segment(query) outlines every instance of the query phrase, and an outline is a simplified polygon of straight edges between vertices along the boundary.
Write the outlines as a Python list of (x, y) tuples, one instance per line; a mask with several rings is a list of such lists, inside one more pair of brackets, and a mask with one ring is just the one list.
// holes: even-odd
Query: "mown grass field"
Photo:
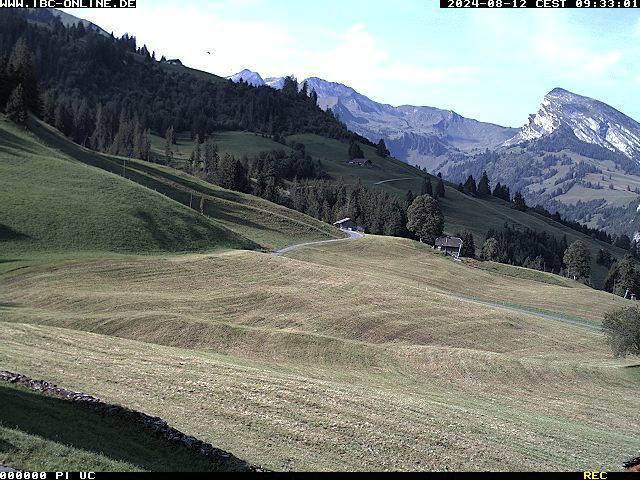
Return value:
[(635, 452), (638, 442), (638, 377), (630, 362), (613, 360), (601, 332), (459, 298), (466, 294), (547, 309), (596, 323), (601, 311), (620, 305), (620, 299), (562, 279), (563, 285), (519, 276), (516, 269), (508, 275), (452, 262), (414, 242), (369, 236), (364, 240), (299, 249), (283, 259), (256, 252), (230, 252), (176, 257), (102, 260), (49, 267), (39, 266), (0, 276), (0, 324), (6, 340), (0, 348), (0, 366), (87, 391), (167, 419), (181, 430), (199, 436), (247, 460), (273, 469), (402, 470), (546, 470), (617, 469), (621, 461)]
[(172, 444), (154, 432), (114, 416), (106, 416), (93, 410), (80, 407), (71, 402), (44, 395), (19, 386), (1, 383), (0, 391), (0, 463), (17, 466), (28, 471), (83, 471), (90, 465), (94, 471), (217, 471), (220, 467), (189, 450)]

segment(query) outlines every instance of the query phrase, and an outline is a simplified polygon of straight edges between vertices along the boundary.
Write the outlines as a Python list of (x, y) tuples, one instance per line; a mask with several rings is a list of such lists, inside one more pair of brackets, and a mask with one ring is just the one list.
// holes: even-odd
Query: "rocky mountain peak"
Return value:
[(563, 127), (568, 127), (579, 140), (619, 152), (630, 158), (640, 158), (640, 124), (607, 104), (587, 97), (576, 94), (561, 88), (555, 88), (544, 97), (538, 113), (530, 116), (529, 121), (516, 136), (506, 142), (504, 146), (513, 146), (529, 140), (534, 140), (550, 134)]

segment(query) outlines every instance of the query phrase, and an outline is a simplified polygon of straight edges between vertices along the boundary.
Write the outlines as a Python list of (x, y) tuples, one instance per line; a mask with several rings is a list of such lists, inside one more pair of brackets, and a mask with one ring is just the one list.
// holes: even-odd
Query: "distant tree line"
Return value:
[(565, 253), (568, 247), (566, 236), (559, 240), (555, 237), (544, 232), (539, 232), (525, 227), (517, 228), (506, 223), (501, 230), (489, 229), (486, 235), (486, 241), (482, 249), (482, 259), (559, 274), (564, 273), (565, 266), (563, 261)]

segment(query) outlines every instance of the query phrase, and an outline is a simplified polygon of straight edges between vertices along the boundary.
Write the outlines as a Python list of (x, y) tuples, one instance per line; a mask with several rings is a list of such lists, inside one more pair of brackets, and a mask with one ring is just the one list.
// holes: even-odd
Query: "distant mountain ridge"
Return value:
[[(307, 82), (309, 90), (315, 90), (318, 95), (318, 104), (324, 109), (329, 108), (333, 110), (349, 129), (375, 142), (383, 138), (392, 154), (398, 158), (412, 164), (421, 163), (425, 158), (436, 157), (451, 153), (479, 151), (498, 147), (517, 133), (518, 129), (505, 127), (466, 118), (450, 110), (444, 110), (432, 107), (404, 105), (397, 107), (376, 102), (365, 96), (348, 86), (315, 77), (311, 77), (299, 83)], [(241, 78), (250, 83), (261, 75), (249, 70), (243, 71), (227, 78), (237, 81)], [(272, 77), (260, 84), (275, 88), (282, 88), (284, 77)]]

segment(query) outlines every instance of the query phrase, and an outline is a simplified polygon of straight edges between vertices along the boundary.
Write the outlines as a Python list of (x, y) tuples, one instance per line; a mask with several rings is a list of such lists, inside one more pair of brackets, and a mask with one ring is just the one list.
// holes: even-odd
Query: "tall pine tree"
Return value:
[(28, 116), (27, 105), (24, 90), (21, 83), (13, 91), (10, 96), (5, 110), (8, 117), (17, 124), (25, 125)]
[(484, 171), (480, 180), (477, 187), (477, 195), (482, 198), (487, 197), (491, 195), (490, 182), (486, 171)]

